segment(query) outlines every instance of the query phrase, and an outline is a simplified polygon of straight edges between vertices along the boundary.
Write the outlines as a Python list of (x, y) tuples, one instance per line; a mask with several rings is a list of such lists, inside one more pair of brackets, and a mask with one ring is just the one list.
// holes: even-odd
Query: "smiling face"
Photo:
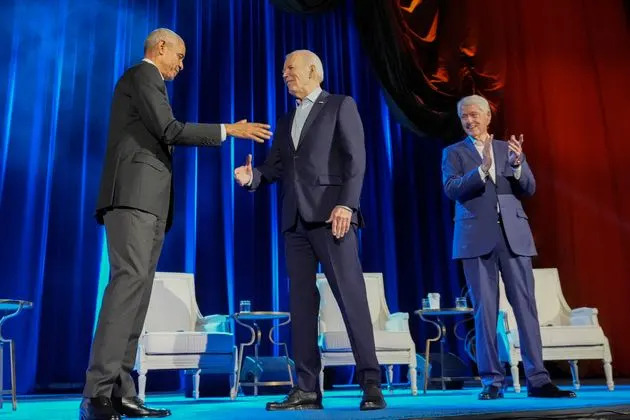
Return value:
[(476, 139), (483, 139), (487, 134), (491, 116), (489, 111), (483, 111), (477, 104), (469, 104), (467, 105), (463, 105), (460, 110), (459, 115), (462, 126), (466, 134)]
[(314, 90), (319, 84), (316, 74), (315, 65), (310, 63), (305, 54), (295, 53), (287, 57), (284, 64), (282, 76), (289, 92), (293, 96), (302, 99)]
[(186, 52), (186, 48), (184, 42), (178, 39), (160, 40), (157, 46), (157, 56), (154, 61), (165, 80), (173, 80), (184, 67), (183, 62)]

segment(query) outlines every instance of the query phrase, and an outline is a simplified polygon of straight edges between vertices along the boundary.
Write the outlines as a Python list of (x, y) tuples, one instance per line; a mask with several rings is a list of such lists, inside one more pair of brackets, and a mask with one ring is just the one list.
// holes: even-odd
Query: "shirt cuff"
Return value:
[(227, 136), (226, 127), (225, 129), (225, 124), (220, 124), (221, 132), (221, 140), (222, 142), (226, 140)]
[(519, 180), (521, 176), (522, 170), (522, 165), (519, 165), (519, 166), (513, 169), (514, 178), (517, 180)]
[(483, 171), (480, 165), (478, 168), (479, 175), (480, 173), (481, 180), (485, 182), (487, 178), (489, 175), (489, 173)]
[(346, 209), (352, 213), (353, 213), (353, 211), (350, 207), (342, 205), (337, 205), (337, 207), (340, 207)]

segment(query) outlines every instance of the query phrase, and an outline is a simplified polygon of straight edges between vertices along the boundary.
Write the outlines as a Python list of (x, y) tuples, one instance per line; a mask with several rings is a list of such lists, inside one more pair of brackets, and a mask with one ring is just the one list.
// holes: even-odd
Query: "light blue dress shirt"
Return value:
[(318, 87), (314, 90), (302, 100), (296, 100), (297, 107), (295, 113), (291, 129), (291, 134), (294, 146), (297, 150), (302, 130), (310, 112), (312, 109), (315, 102), (321, 93), (322, 91), (321, 87)]

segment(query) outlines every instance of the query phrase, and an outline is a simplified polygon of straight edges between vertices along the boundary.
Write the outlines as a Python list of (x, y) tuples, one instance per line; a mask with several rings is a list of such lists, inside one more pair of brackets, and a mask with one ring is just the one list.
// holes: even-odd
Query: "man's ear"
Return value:
[(158, 51), (160, 55), (161, 55), (165, 54), (166, 46), (166, 41), (162, 40), (161, 40), (159, 41), (158, 42)]
[(310, 65), (309, 68), (310, 66), (309, 78), (313, 78), (316, 70), (315, 67), (315, 65)]

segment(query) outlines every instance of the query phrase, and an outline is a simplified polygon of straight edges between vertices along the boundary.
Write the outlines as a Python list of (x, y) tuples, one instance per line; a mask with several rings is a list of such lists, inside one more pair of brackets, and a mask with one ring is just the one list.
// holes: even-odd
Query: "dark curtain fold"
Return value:
[(302, 14), (311, 14), (324, 12), (333, 9), (344, 2), (341, 0), (270, 0), (274, 6), (286, 12)]
[(490, 7), (486, 0), (449, 2), (434, 0), (413, 0), (390, 2), (355, 0), (356, 23), (363, 43), (384, 88), (392, 99), (393, 104), (410, 128), (451, 140), (460, 136), (454, 105), (462, 95), (475, 92), (489, 99), (495, 111), (500, 103), (504, 62), (501, 58), (488, 60), (494, 50), (500, 48), (503, 40), (492, 31), (484, 30), (485, 22), (492, 22), (493, 30), (502, 21), (499, 9)]

